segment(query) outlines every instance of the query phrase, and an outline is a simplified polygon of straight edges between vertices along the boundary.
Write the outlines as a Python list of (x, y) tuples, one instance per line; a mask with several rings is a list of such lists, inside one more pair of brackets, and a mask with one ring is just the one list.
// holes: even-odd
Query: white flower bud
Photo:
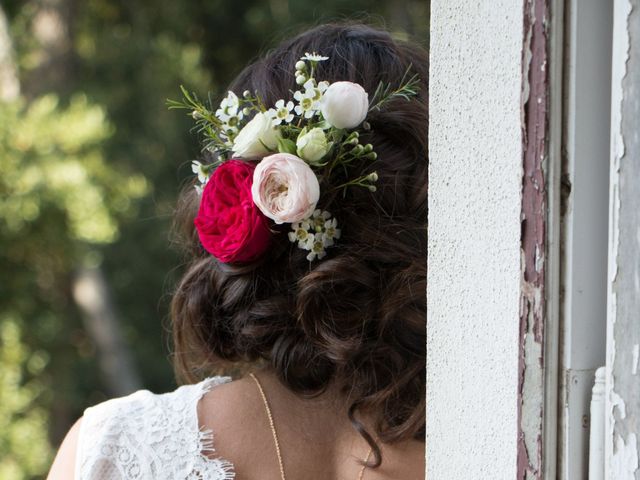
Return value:
[(316, 127), (307, 132), (303, 129), (303, 134), (298, 137), (296, 142), (297, 154), (306, 161), (312, 165), (322, 159), (328, 151), (330, 147), (327, 142), (326, 137), (322, 129)]
[(296, 77), (296, 82), (298, 85), (302, 85), (306, 82), (306, 78), (304, 75), (300, 75)]
[(251, 95), (251, 94), (249, 90), (245, 90), (243, 93), (243, 97), (245, 98), (249, 98)]
[(369, 180), (374, 182), (378, 180), (379, 177), (378, 176), (377, 172), (373, 172), (367, 176)]
[(305, 70), (307, 67), (306, 63), (304, 61), (300, 60), (295, 64), (295, 68), (300, 71), (301, 70)]
[(375, 192), (377, 191), (377, 187), (373, 185), (369, 185), (368, 188), (370, 192)]
[(328, 123), (337, 128), (346, 129), (355, 128), (363, 122), (368, 112), (369, 104), (367, 92), (358, 84), (345, 81), (339, 81), (331, 84), (325, 92), (320, 103), (323, 116)]

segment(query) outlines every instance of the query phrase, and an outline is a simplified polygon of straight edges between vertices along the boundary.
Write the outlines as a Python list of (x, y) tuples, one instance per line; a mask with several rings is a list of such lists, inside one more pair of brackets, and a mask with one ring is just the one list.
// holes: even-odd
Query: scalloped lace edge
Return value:
[(198, 416), (198, 406), (200, 401), (213, 387), (227, 383), (231, 377), (220, 376), (216, 377), (210, 377), (202, 381), (200, 389), (194, 403), (194, 412), (196, 425), (198, 429), (198, 447), (201, 455), (205, 462), (219, 467), (223, 471), (225, 476), (222, 480), (235, 480), (235, 468), (233, 463), (220, 457), (211, 458), (206, 454), (216, 454), (216, 450), (214, 446), (214, 433), (212, 429), (205, 428), (199, 425)]

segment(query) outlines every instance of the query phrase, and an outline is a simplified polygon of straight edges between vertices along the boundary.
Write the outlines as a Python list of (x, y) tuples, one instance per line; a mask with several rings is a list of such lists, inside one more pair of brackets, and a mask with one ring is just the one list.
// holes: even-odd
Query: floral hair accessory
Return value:
[(371, 97), (360, 84), (347, 81), (329, 82), (316, 80), (315, 75), (318, 64), (330, 58), (308, 51), (295, 65), (295, 84), (299, 87), (292, 95), (292, 99), (279, 99), (269, 109), (257, 92), (244, 91), (241, 97), (230, 90), (216, 109), (210, 102), (204, 103), (181, 86), (183, 101), (168, 101), (169, 108), (186, 109), (196, 122), (196, 129), (203, 138), (203, 149), (213, 154), (214, 161), (208, 164), (193, 160), (192, 169), (199, 179), (195, 189), (201, 196), (199, 212), (194, 222), (203, 247), (221, 262), (250, 262), (258, 259), (268, 250), (273, 236), (282, 233), (278, 228), (270, 229), (270, 225), (289, 224), (288, 240), (299, 248), (309, 252), (306, 257), (310, 261), (325, 257), (327, 248), (334, 246), (341, 234), (337, 219), (328, 212), (318, 207), (322, 192), (342, 191), (344, 197), (349, 187), (363, 187), (375, 193), (378, 176), (373, 167), (377, 157), (372, 144), (360, 144), (360, 132), (372, 129), (366, 120), (370, 112), (383, 109), (391, 99), (400, 98), (408, 100), (418, 94), (420, 80), (417, 75), (409, 76), (410, 67), (394, 90), (390, 84), (380, 83)]

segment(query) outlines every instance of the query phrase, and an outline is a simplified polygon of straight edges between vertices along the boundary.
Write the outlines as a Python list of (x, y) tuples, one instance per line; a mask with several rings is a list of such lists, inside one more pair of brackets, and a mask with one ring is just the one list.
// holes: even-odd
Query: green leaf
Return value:
[(291, 154), (296, 155), (296, 151), (297, 151), (295, 142), (291, 141), (293, 140), (283, 138), (279, 138), (278, 141), (278, 151), (281, 153), (287, 153)]

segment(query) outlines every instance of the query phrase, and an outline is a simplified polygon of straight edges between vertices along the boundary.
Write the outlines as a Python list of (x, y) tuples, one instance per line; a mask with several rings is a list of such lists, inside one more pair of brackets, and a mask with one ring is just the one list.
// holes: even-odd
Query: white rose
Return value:
[(331, 84), (325, 92), (320, 102), (321, 107), (321, 111), (326, 121), (331, 125), (337, 128), (344, 129), (354, 128), (364, 121), (368, 112), (369, 104), (367, 92), (359, 84), (346, 81), (340, 81)]
[(250, 159), (259, 158), (269, 153), (269, 149), (276, 149), (280, 135), (279, 131), (273, 127), (271, 118), (263, 112), (260, 112), (240, 130), (234, 141), (233, 148), (234, 155), (241, 158)]
[(253, 181), (251, 189), (253, 201), (265, 216), (274, 220), (277, 224), (298, 222), (310, 216), (315, 209), (320, 193), (319, 185), (316, 175), (305, 161), (292, 154), (284, 153), (278, 153), (265, 157), (256, 167), (253, 174)]
[(330, 147), (325, 136), (324, 131), (320, 128), (314, 128), (307, 132), (305, 128), (298, 137), (296, 142), (297, 154), (309, 163), (313, 164), (317, 162), (326, 155)]

